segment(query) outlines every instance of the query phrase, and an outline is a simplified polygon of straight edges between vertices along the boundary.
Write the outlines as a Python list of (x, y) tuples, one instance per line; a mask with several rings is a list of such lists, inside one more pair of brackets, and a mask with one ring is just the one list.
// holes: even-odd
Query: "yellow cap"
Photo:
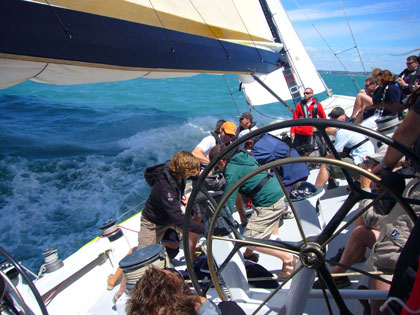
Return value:
[(228, 121), (224, 123), (223, 124), (221, 127), (224, 131), (226, 134), (235, 135), (236, 135), (236, 127), (235, 123), (231, 122), (232, 121)]

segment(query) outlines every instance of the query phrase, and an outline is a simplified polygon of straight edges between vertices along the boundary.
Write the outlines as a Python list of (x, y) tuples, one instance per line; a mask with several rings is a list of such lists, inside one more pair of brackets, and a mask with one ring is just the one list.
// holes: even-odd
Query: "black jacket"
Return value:
[(408, 85), (404, 87), (400, 87), (401, 91), (406, 95), (412, 94), (413, 90), (413, 86), (416, 82), (416, 81), (420, 80), (420, 65), (416, 70), (412, 71), (410, 71), (406, 68), (400, 73), (398, 77), (401, 77), (407, 84)]
[[(174, 178), (169, 170), (169, 161), (164, 164), (159, 165), (146, 169), (145, 176), (146, 181), (152, 188), (150, 195), (146, 202), (146, 205), (143, 211), (143, 216), (148, 220), (158, 225), (162, 226), (174, 224), (182, 228), (184, 221), (184, 216), (181, 209), (181, 200), (184, 193), (186, 182), (185, 180), (178, 181)], [(204, 225), (191, 220), (190, 226), (193, 233), (204, 234)]]

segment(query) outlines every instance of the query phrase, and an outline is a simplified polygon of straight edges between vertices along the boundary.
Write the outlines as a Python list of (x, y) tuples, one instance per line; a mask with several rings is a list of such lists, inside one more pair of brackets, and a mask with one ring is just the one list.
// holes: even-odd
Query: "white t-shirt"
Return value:
[(208, 158), (210, 152), (212, 148), (216, 146), (216, 140), (213, 135), (209, 135), (202, 139), (200, 143), (196, 146), (198, 147), (203, 151), (204, 155)]
[[(335, 144), (334, 146), (337, 152), (343, 152), (345, 147), (350, 148), (365, 140), (366, 136), (357, 133), (349, 130), (343, 129), (338, 129), (336, 135)], [(362, 163), (364, 157), (375, 153), (374, 147), (370, 140), (361, 145), (350, 152), (350, 155), (353, 159), (356, 166)]]

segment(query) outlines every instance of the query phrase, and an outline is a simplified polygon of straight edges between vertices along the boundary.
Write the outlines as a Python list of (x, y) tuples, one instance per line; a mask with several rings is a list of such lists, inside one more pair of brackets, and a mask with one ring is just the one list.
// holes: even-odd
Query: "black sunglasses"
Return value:
[(304, 92), (305, 96), (306, 95), (312, 94), (312, 92)]
[(415, 62), (407, 62), (406, 65), (410, 65), (414, 63)]

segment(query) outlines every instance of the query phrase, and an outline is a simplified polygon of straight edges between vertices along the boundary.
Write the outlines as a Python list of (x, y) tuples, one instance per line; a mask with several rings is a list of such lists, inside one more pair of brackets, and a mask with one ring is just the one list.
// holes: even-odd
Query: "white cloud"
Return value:
[[(292, 22), (307, 21), (305, 14), (306, 13), (312, 21), (331, 19), (345, 17), (342, 9), (338, 2), (316, 2), (318, 3), (311, 2), (311, 4), (306, 6), (302, 6), (301, 9), (288, 10), (287, 13)], [(401, 2), (395, 1), (381, 2), (364, 5), (358, 5), (358, 2), (354, 1), (352, 2), (348, 2), (344, 7), (347, 17), (356, 16), (369, 16), (373, 18), (380, 15), (390, 13), (394, 13), (405, 8)], [(353, 5), (351, 8), (349, 4)]]

